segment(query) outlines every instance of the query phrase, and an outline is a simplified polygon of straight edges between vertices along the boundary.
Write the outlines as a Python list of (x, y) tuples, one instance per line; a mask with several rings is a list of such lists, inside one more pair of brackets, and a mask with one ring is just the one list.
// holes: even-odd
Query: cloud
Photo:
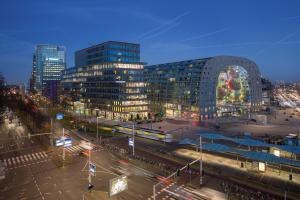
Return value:
[(300, 19), (300, 15), (298, 16), (294, 16), (283, 18), (281, 19), (284, 20), (291, 20)]
[(144, 39), (149, 39), (155, 37), (164, 33), (174, 28), (180, 24), (179, 20), (185, 16), (189, 14), (189, 12), (184, 12), (186, 13), (181, 14), (170, 20), (148, 31), (140, 35), (138, 38), (143, 40)]
[(276, 41), (272, 43), (267, 47), (263, 48), (256, 53), (255, 56), (257, 56), (261, 54), (266, 51), (272, 47), (277, 45), (282, 44), (287, 41), (287, 40), (291, 38), (300, 32), (300, 29), (297, 29), (297, 30), (286, 35), (277, 41)]
[(228, 28), (224, 28), (211, 32), (206, 33), (193, 37), (181, 40), (180, 42), (185, 42), (199, 39), (211, 36), (216, 34), (219, 33), (223, 32), (228, 30)]

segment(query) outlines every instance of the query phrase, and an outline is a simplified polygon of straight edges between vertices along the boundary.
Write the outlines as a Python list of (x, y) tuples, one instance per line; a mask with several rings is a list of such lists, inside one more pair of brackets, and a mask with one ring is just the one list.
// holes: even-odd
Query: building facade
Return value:
[(75, 67), (81, 67), (90, 65), (110, 62), (131, 63), (136, 63), (140, 62), (140, 45), (138, 44), (129, 43), (113, 41), (108, 41), (103, 43), (86, 48), (75, 52)]
[[(89, 64), (82, 66), (83, 62), (78, 65), (75, 67), (64, 70), (62, 74), (62, 87), (65, 95), (69, 95), (71, 102), (71, 109), (76, 112), (88, 115), (99, 116), (111, 119), (129, 120), (142, 119), (148, 116), (148, 102), (144, 91), (145, 89), (145, 85), (143, 73), (144, 67), (144, 63), (139, 62), (139, 54), (133, 62), (117, 61), (109, 58), (115, 58), (114, 54), (112, 57), (107, 56), (104, 58), (112, 61), (106, 63), (102, 60), (92, 61), (98, 64)], [(124, 47), (124, 49), (129, 49), (133, 46), (139, 49), (139, 45), (120, 42), (108, 42), (108, 44), (124, 44), (128, 45), (128, 48)], [(86, 50), (95, 48), (95, 46), (91, 47), (77, 52), (86, 51)], [(96, 46), (98, 48), (107, 43), (103, 43)]]
[(33, 57), (33, 77), (32, 75), (34, 82), (34, 89), (38, 91), (38, 92), (42, 92), (45, 91), (46, 84), (52, 84), (49, 82), (53, 81), (55, 82), (60, 81), (61, 77), (61, 73), (65, 68), (66, 70), (66, 49), (64, 46), (52, 45), (37, 45), (35, 51), (35, 53)]
[(165, 117), (183, 119), (200, 120), (212, 118), (225, 115), (237, 115), (246, 114), (260, 109), (262, 98), (262, 90), (260, 73), (258, 67), (254, 62), (244, 58), (228, 56), (219, 56), (208, 58), (191, 60), (162, 64), (149, 66), (145, 66), (144, 75), (147, 86), (146, 94), (150, 102), (150, 109), (152, 113), (163, 113)]

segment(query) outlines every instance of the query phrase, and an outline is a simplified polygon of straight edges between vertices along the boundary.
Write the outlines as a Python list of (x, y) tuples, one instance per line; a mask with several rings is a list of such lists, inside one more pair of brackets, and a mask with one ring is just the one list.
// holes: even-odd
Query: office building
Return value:
[(103, 43), (86, 48), (75, 52), (75, 67), (81, 67), (90, 65), (110, 62), (129, 63), (139, 63), (140, 61), (140, 45), (138, 44), (127, 43), (123, 42), (112, 41), (108, 41)]
[(254, 62), (244, 58), (228, 56), (218, 56), (207, 58), (183, 61), (154, 65), (145, 67), (144, 74), (144, 78), (147, 85), (146, 94), (150, 102), (150, 109), (153, 114), (162, 113), (165, 117), (177, 119), (200, 120), (225, 116), (239, 116), (243, 115), (248, 116), (251, 112), (259, 110), (262, 102), (262, 93), (261, 78), (259, 70), (257, 66)]
[(52, 81), (57, 82), (55, 81), (60, 81), (61, 77), (61, 73), (66, 67), (66, 49), (64, 46), (52, 45), (37, 45), (35, 51), (35, 53), (33, 57), (33, 75), (32, 77), (34, 81), (34, 89), (38, 91), (39, 92), (44, 92), (47, 82), (48, 84)]
[[(89, 64), (82, 66), (86, 60), (75, 67), (64, 70), (62, 76), (62, 87), (65, 95), (68, 95), (71, 99), (71, 109), (75, 112), (88, 115), (99, 116), (111, 119), (131, 120), (136, 119), (141, 119), (148, 116), (148, 105), (147, 98), (144, 93), (145, 85), (143, 78), (144, 63), (139, 62), (139, 49), (137, 54), (132, 62), (115, 60), (98, 60), (96, 64)], [(107, 42), (76, 52), (76, 53), (85, 51), (96, 47), (98, 48), (107, 44), (121, 44), (129, 47), (121, 47), (124, 49), (129, 49), (133, 47), (138, 49), (140, 45), (120, 42)]]

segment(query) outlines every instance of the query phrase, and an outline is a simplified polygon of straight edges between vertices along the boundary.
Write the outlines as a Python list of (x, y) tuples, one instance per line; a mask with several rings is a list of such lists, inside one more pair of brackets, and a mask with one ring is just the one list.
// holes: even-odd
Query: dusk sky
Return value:
[(161, 0), (135, 1), (125, 0), (63, 1), (50, 1), (10, 0), (1, 2), (0, 13), (0, 70), (4, 75), (9, 83), (28, 83), (32, 66), (32, 55), (36, 44), (57, 44), (67, 46), (67, 67), (72, 67), (74, 63), (74, 51), (109, 40), (141, 43), (141, 60), (149, 64), (154, 64), (220, 55), (229, 55), (247, 57), (257, 63), (263, 76), (275, 80), (282, 80), (291, 81), (300, 80), (300, 0), (282, 0), (207, 0), (165, 1)]

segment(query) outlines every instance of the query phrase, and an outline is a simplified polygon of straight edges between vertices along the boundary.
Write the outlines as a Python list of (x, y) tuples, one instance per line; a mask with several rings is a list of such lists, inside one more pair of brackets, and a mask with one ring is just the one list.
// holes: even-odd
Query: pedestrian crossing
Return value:
[(50, 160), (49, 157), (45, 151), (40, 151), (42, 152), (38, 152), (30, 153), (26, 154), (2, 159), (1, 161), (7, 169), (13, 169), (38, 163), (45, 162), (49, 160)]
[[(184, 199), (203, 200), (207, 200), (208, 198), (199, 194), (196, 194), (194, 189), (188, 186), (182, 185), (179, 186), (175, 185), (175, 182), (173, 182), (156, 193), (156, 199), (161, 200), (173, 200), (185, 198)], [(154, 199), (152, 194), (152, 196), (147, 199), (150, 200)]]
[(74, 145), (74, 146), (64, 148), (67, 149), (65, 150), (71, 153), (78, 153), (85, 150), (84, 148), (78, 145)]
[[(69, 153), (76, 154), (82, 152), (80, 151), (85, 151), (86, 149), (78, 145), (73, 145), (75, 146), (67, 147), (65, 148), (67, 152), (68, 151)], [(98, 147), (94, 147), (92, 151), (92, 152), (96, 152), (101, 150), (102, 149)]]

